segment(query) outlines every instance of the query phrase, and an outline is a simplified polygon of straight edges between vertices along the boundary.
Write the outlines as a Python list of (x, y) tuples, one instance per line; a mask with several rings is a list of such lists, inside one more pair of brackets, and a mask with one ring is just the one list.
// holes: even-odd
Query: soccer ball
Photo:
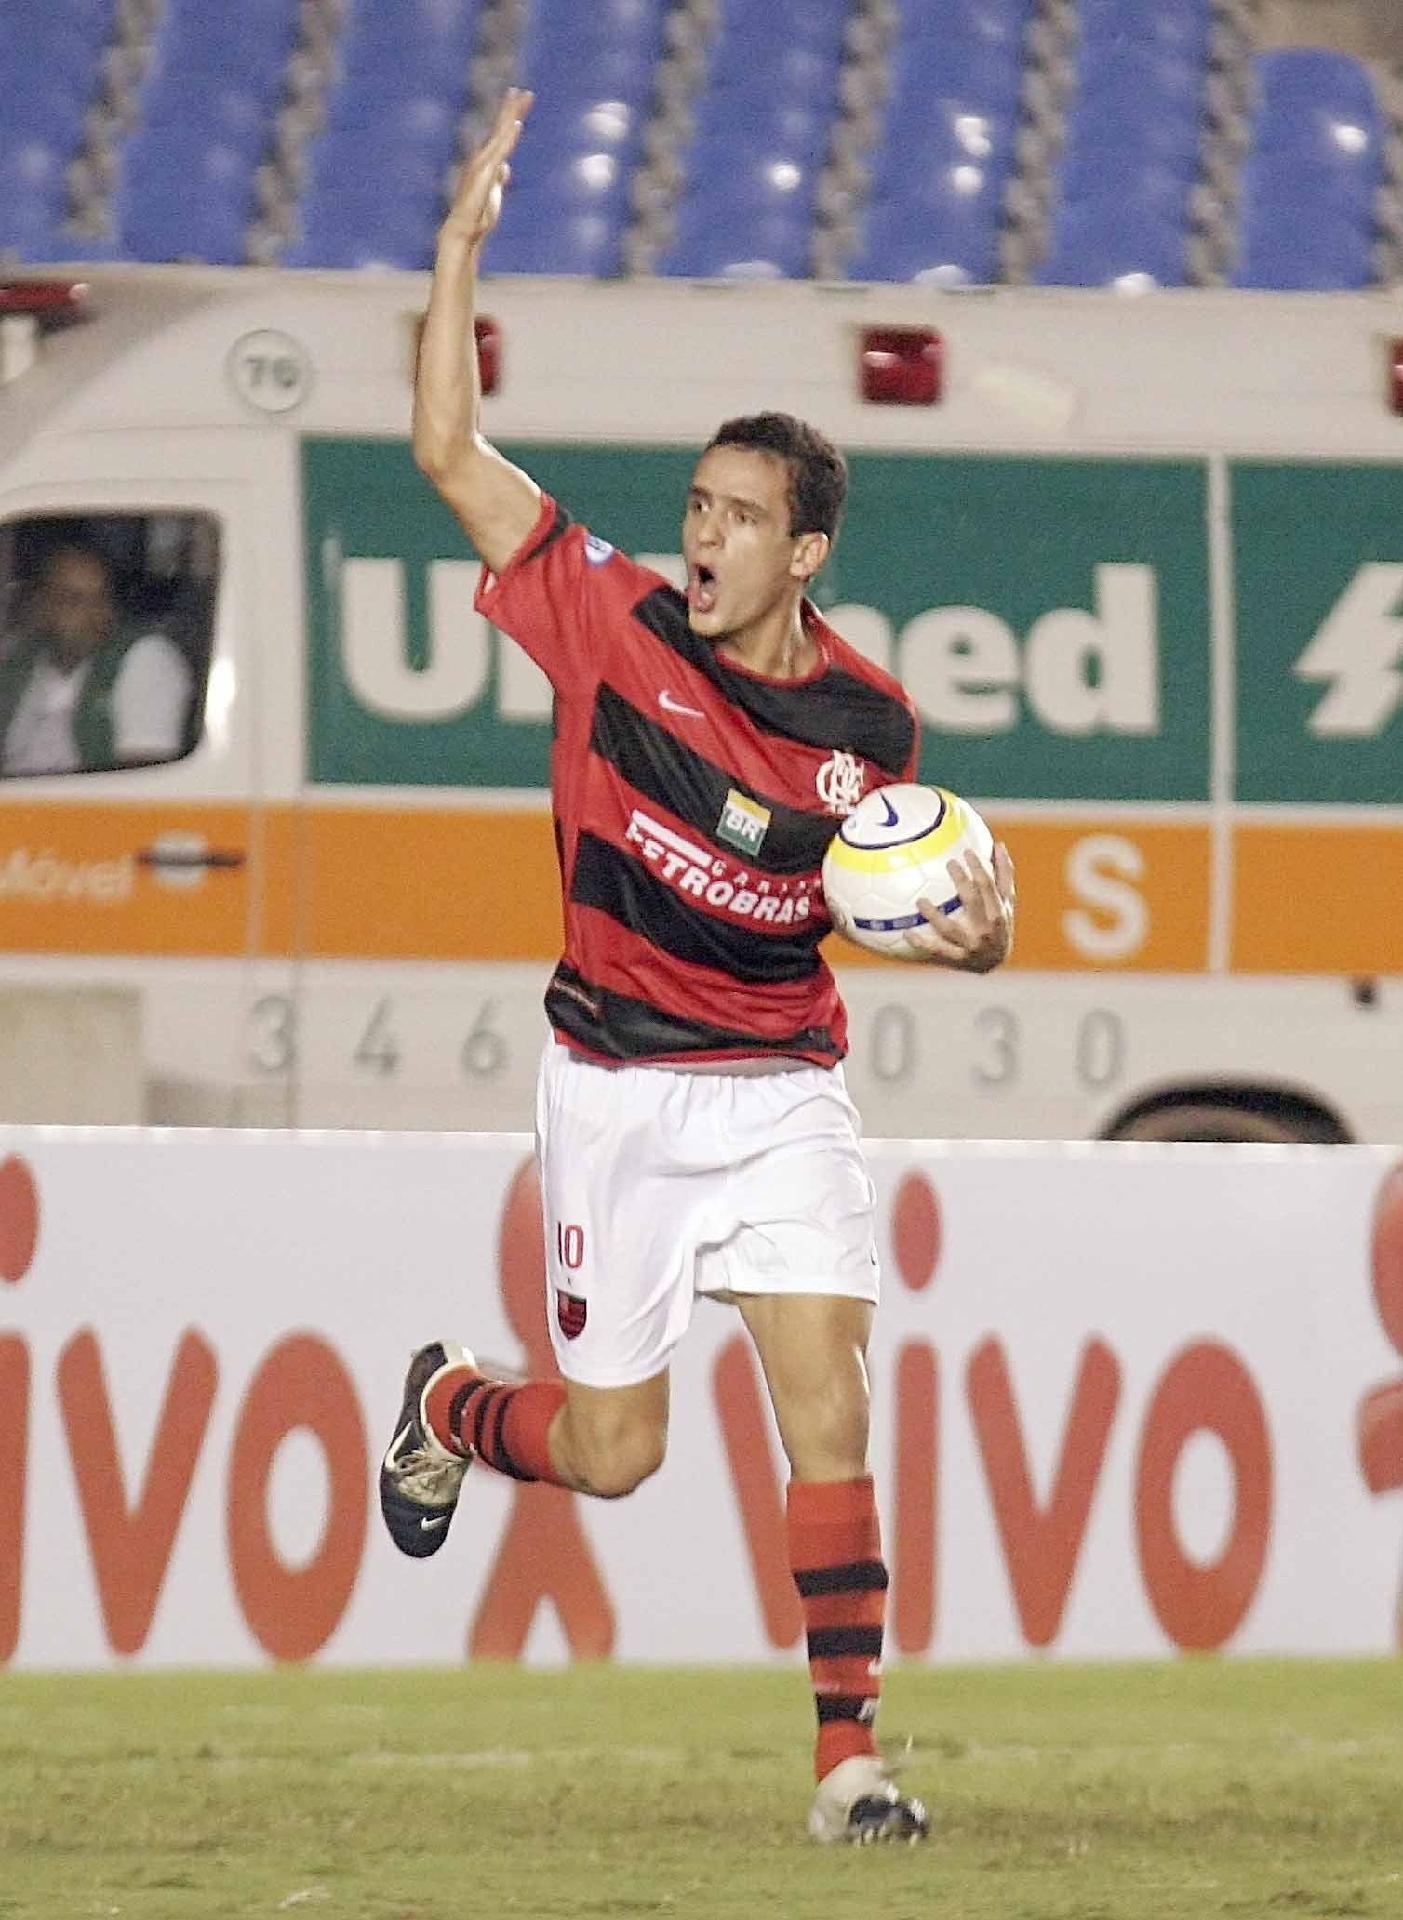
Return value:
[(827, 849), (822, 866), (823, 891), (835, 929), (858, 945), (889, 957), (911, 959), (928, 957), (907, 937), (925, 923), (917, 901), (926, 897), (947, 914), (960, 905), (946, 862), (971, 850), (992, 867), (993, 837), (982, 817), (967, 801), (947, 790), (902, 782), (873, 790), (849, 813)]

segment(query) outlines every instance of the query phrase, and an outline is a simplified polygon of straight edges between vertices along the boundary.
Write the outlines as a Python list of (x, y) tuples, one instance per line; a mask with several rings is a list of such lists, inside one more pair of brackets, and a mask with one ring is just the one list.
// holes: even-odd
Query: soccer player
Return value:
[[(551, 1029), (538, 1085), (537, 1133), (546, 1223), (549, 1325), (562, 1379), (510, 1384), (485, 1375), (464, 1348), (437, 1341), (415, 1352), (380, 1480), (382, 1514), (397, 1546), (420, 1558), (442, 1546), (470, 1462), (606, 1499), (627, 1495), (663, 1462), (670, 1358), (700, 1293), (735, 1304), (759, 1354), (791, 1473), (786, 1502), (790, 1561), (804, 1613), (818, 1724), (810, 1833), (821, 1841), (925, 1838), (927, 1811), (897, 1787), (874, 1741), (887, 1581), (868, 1459), (869, 1395), (865, 1358), (878, 1283), (873, 1190), (842, 1075), (845, 1013), (817, 946), (828, 928), (818, 869), (839, 819), (871, 787), (915, 776), (918, 726), (906, 692), (829, 630), (805, 595), (835, 538), (847, 479), (842, 457), (821, 434), (787, 414), (726, 422), (696, 465), (684, 511), (685, 596), (581, 527), (481, 436), (473, 316), (479, 254), (496, 221), (530, 96), (513, 90), (465, 171), (441, 233), (416, 378), (414, 440), (417, 461), (458, 517), (485, 564), (478, 606), (547, 672), (557, 696), (551, 784), (566, 914), (566, 946), (545, 998)], [(975, 858), (950, 863), (962, 905), (920, 931), (931, 962), (982, 973), (1010, 952), (1014, 874), (1001, 846), (991, 871)]]

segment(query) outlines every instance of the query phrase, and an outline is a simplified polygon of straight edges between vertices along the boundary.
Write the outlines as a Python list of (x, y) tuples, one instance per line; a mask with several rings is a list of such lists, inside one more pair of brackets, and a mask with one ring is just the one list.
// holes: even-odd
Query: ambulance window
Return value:
[(219, 578), (219, 527), (211, 516), (196, 513), (154, 512), (70, 516), (45, 515), (0, 522), (0, 776), (79, 774), (170, 762), (191, 754), (201, 737)]

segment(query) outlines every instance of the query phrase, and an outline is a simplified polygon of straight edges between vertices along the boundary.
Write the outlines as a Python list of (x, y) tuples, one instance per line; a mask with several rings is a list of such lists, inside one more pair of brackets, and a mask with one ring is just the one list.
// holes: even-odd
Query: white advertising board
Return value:
[[(697, 1662), (798, 1658), (802, 1635), (783, 1554), (783, 1466), (737, 1315), (704, 1301), (675, 1365), (670, 1455), (660, 1474), (625, 1502), (595, 1503), (473, 1472), (446, 1549), (425, 1564), (402, 1560), (379, 1527), (374, 1478), (412, 1346), (448, 1335), (524, 1372), (548, 1367), (540, 1218), (528, 1141), (519, 1137), (250, 1134), (11, 1128), (0, 1135), (0, 1661), (21, 1668), (259, 1664), (288, 1658), (342, 1664), (452, 1663), (471, 1656)], [(1391, 1149), (1082, 1147), (881, 1142), (871, 1149), (880, 1197), (886, 1288), (873, 1353), (874, 1465), (892, 1574), (889, 1655), (920, 1660), (1151, 1656), (1199, 1647), (1241, 1653), (1381, 1653), (1399, 1644), (1403, 1519), (1403, 1162)]]

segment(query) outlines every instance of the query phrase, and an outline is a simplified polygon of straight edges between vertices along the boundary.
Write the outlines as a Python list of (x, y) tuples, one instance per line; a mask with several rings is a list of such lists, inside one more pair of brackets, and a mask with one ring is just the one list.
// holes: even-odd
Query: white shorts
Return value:
[(537, 1091), (537, 1139), (544, 1211), (548, 1321), (558, 1364), (566, 1379), (602, 1388), (636, 1384), (662, 1371), (689, 1324), (696, 1295), (833, 1294), (876, 1302), (879, 1277), (873, 1185), (860, 1147), (858, 1118), (840, 1069), (809, 1066), (755, 1075), (596, 1065), (549, 1041), (542, 1061)]

